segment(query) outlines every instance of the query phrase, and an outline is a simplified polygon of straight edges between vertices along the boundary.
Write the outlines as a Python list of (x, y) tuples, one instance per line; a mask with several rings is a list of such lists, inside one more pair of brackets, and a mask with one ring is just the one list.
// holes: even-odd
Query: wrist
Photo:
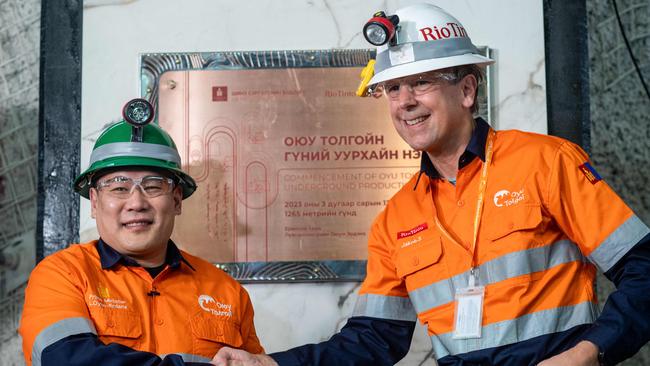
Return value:
[(603, 365), (605, 364), (601, 361), (604, 356), (604, 353), (600, 351), (599, 347), (595, 344), (590, 341), (585, 340), (578, 343), (575, 348), (579, 351), (583, 360), (587, 360), (588, 364), (597, 365)]

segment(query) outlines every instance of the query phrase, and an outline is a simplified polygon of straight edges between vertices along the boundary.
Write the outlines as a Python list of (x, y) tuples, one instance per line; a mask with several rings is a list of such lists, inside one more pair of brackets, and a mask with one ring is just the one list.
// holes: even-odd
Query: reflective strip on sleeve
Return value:
[[(562, 240), (546, 246), (510, 253), (482, 264), (478, 268), (480, 285), (487, 285), (497, 283), (515, 277), (536, 272), (547, 270), (555, 266), (575, 261), (581, 261), (585, 260), (578, 248), (572, 241)], [(467, 286), (469, 279), (469, 271), (409, 292), (409, 296), (417, 314), (450, 302), (454, 301), (454, 288), (462, 288)]]
[(62, 339), (72, 335), (87, 333), (97, 334), (94, 326), (90, 319), (81, 317), (64, 319), (52, 324), (41, 331), (35, 339), (32, 349), (32, 366), (41, 366), (41, 355), (44, 349)]
[(495, 323), (482, 327), (482, 338), (459, 340), (452, 338), (453, 332), (445, 333), (431, 338), (436, 360), (449, 355), (454, 355), (497, 347), (531, 339), (538, 336), (564, 331), (579, 325), (593, 323), (599, 314), (598, 306), (591, 302), (584, 302), (576, 305), (561, 307), (528, 314), (515, 319)]
[(373, 294), (363, 294), (358, 297), (353, 314), (353, 316), (363, 316), (393, 320), (412, 321), (416, 321), (417, 316), (409, 298), (393, 296), (385, 296)]
[[(179, 356), (184, 360), (182, 361), (186, 362), (209, 363), (212, 359), (211, 358), (207, 358), (199, 355), (180, 353), (179, 353), (174, 354)], [(158, 356), (162, 359), (163, 359), (170, 354), (163, 354)]]
[(631, 249), (644, 237), (650, 233), (650, 229), (635, 215), (633, 215), (622, 224), (603, 241), (588, 257), (602, 272), (606, 272), (610, 269)]

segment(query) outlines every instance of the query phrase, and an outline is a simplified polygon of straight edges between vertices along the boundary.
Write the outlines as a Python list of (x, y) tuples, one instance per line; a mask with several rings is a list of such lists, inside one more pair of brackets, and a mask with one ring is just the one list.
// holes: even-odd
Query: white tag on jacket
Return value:
[(484, 294), (485, 290), (483, 286), (474, 286), (466, 288), (458, 289), (455, 295), (455, 317), (453, 339), (462, 339), (481, 338), (481, 333), (482, 317)]

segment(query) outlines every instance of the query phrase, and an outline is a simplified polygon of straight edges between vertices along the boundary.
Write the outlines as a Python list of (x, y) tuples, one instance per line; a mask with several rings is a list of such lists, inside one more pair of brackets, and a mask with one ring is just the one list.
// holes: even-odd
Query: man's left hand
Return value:
[(581, 341), (575, 346), (561, 353), (538, 364), (538, 366), (599, 366), (598, 357), (598, 347), (594, 344), (588, 341)]

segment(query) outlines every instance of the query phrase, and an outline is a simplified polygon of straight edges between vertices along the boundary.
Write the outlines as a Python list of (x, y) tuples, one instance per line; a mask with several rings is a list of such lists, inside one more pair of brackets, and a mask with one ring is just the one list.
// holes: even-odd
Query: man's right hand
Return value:
[(228, 347), (222, 347), (217, 353), (210, 363), (216, 366), (280, 366), (270, 357), (263, 354), (252, 354), (240, 349), (235, 349)]

